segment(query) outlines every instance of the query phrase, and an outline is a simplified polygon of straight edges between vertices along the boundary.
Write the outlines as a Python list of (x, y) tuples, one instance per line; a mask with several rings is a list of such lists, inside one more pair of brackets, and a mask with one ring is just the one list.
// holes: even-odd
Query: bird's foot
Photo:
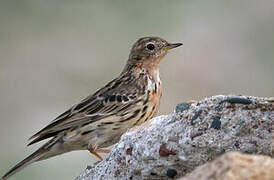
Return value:
[(103, 158), (97, 153), (110, 153), (110, 150), (106, 149), (98, 149), (94, 150), (94, 149), (89, 147), (88, 149), (91, 154), (95, 155), (98, 159), (103, 160)]
[(108, 149), (97, 149), (96, 152), (101, 153), (110, 153), (112, 151)]
[(95, 151), (89, 150), (89, 152), (97, 157), (98, 159), (103, 160), (103, 158)]

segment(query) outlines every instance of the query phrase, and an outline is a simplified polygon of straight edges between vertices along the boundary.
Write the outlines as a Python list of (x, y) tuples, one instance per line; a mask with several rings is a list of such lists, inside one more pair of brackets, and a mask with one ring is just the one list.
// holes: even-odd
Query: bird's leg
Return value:
[(91, 148), (93, 147), (89, 145), (88, 148), (89, 152), (97, 157), (98, 159), (103, 160), (103, 158), (96, 152), (97, 151), (93, 149), (95, 148)]
[(95, 151), (88, 150), (91, 152), (89, 153), (91, 153), (97, 157), (98, 159), (103, 160), (103, 158)]

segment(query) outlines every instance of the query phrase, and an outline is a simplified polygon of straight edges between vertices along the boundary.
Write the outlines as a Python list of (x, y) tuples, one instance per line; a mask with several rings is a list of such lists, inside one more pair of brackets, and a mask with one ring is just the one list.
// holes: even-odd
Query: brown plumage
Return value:
[(100, 149), (114, 144), (119, 141), (120, 137), (127, 129), (140, 124), (154, 117), (158, 109), (162, 93), (161, 88), (161, 83), (159, 75), (159, 63), (166, 54), (168, 50), (183, 45), (180, 43), (171, 44), (161, 38), (155, 37), (146, 37), (138, 40), (132, 47), (126, 66), (120, 75), (105, 86), (83, 100), (59, 116), (48, 125), (30, 138), (32, 140), (28, 145), (50, 138), (52, 138), (35, 152), (19, 163), (1, 178), (5, 179), (9, 177), (31, 163), (45, 159), (74, 150), (88, 150), (100, 159), (103, 159), (96, 152), (108, 152), (108, 150)]

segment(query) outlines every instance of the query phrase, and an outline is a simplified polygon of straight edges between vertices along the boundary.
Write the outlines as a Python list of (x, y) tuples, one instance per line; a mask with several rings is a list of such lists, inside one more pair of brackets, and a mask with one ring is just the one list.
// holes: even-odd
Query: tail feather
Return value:
[(8, 178), (24, 168), (29, 165), (37, 161), (38, 161), (49, 158), (50, 156), (48, 155), (52, 146), (55, 144), (58, 139), (57, 138), (53, 138), (37, 150), (32, 154), (30, 155), (26, 158), (17, 164), (5, 174), (2, 178), (2, 180), (4, 180)]

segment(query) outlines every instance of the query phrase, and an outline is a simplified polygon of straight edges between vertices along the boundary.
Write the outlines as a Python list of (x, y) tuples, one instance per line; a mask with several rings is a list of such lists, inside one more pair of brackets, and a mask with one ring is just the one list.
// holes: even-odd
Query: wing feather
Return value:
[[(130, 81), (126, 81), (121, 75), (120, 79), (115, 79), (109, 83), (103, 88), (94, 93), (83, 100), (78, 104), (75, 105), (52, 121), (51, 123), (41, 130), (32, 136), (30, 139), (36, 138), (27, 145), (30, 145), (48, 138), (56, 136), (64, 131), (77, 128), (87, 124), (90, 124), (102, 119), (112, 116), (116, 114), (119, 116), (128, 113), (123, 111), (133, 108), (139, 102), (143, 99), (142, 95), (137, 95), (135, 89), (136, 91), (136, 82)], [(137, 87), (137, 89), (143, 89), (145, 88)]]

